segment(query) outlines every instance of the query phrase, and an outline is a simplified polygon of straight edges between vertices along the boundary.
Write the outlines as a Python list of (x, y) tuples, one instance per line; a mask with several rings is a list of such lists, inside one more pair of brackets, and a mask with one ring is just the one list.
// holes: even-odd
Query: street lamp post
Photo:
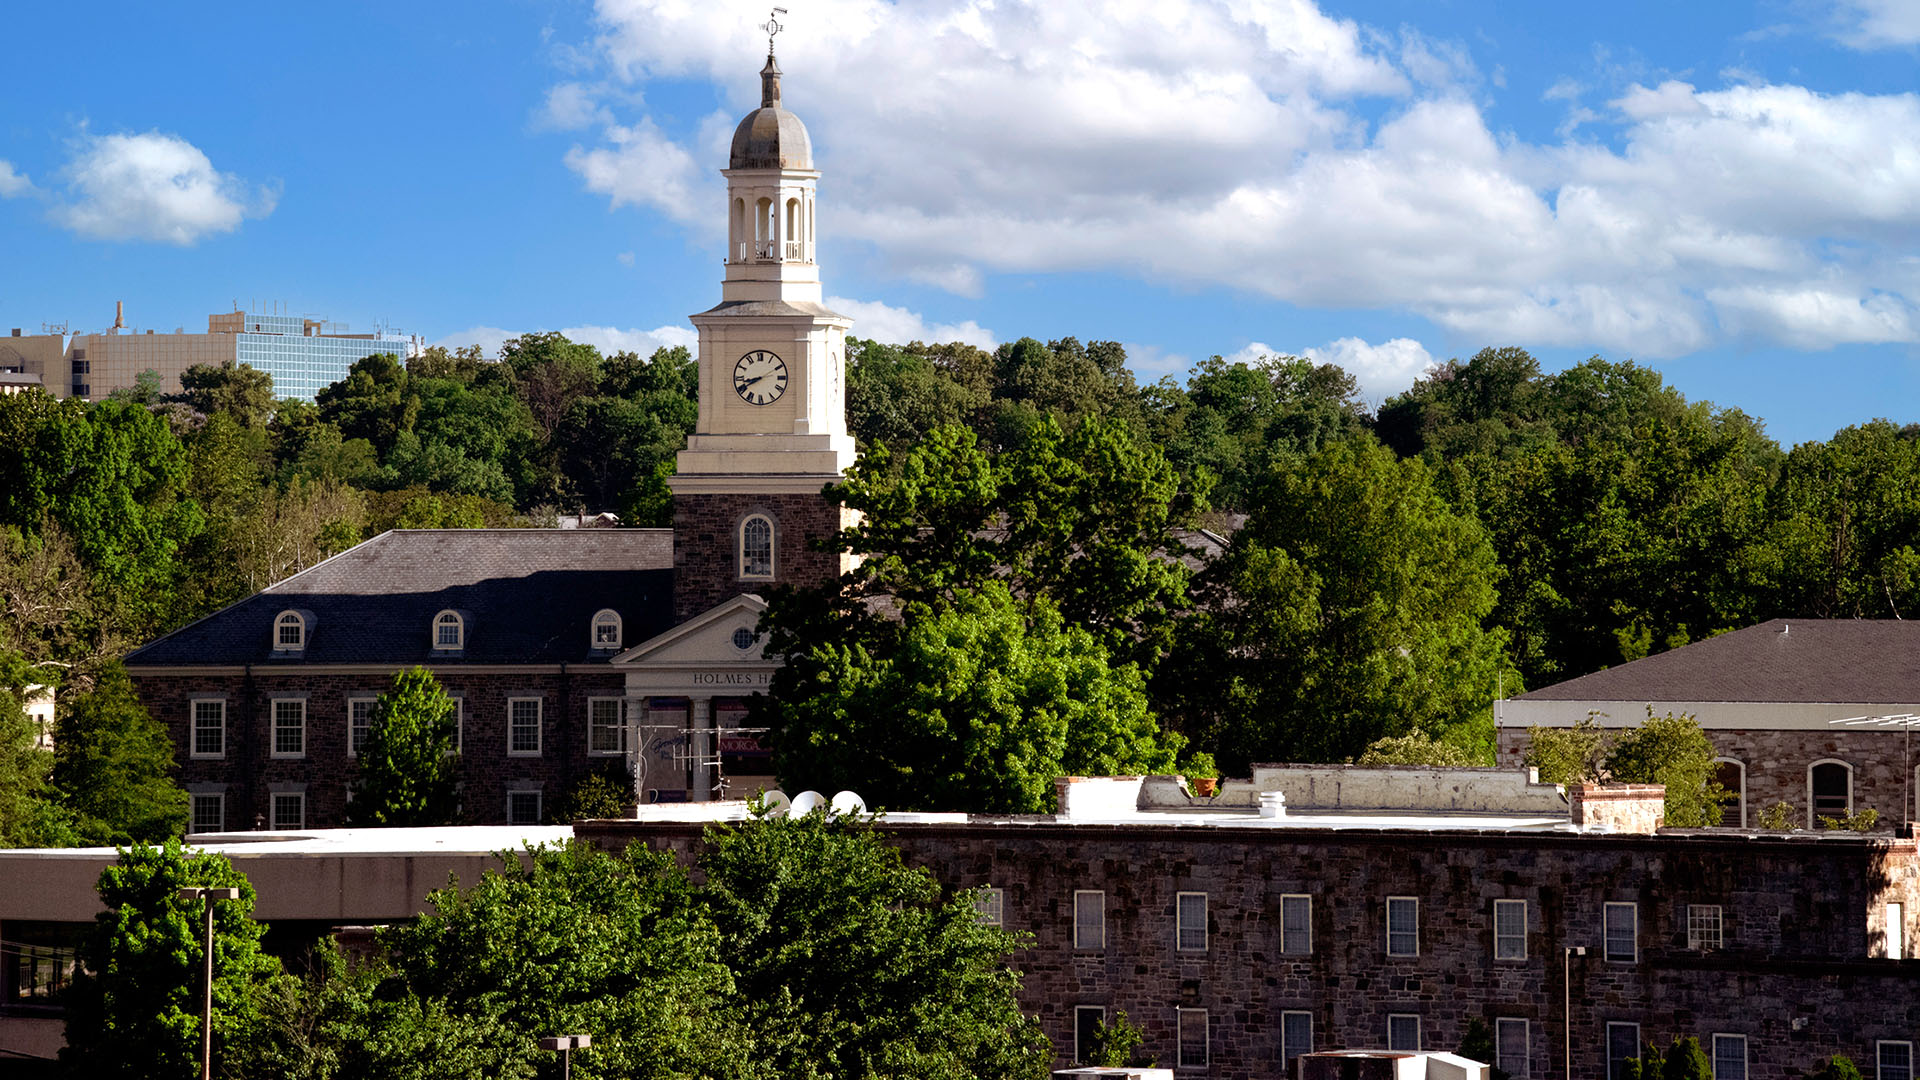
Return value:
[(1567, 1080), (1572, 1080), (1573, 1074), (1571, 1060), (1571, 1002), (1570, 961), (1573, 956), (1586, 956), (1586, 947), (1565, 947), (1563, 951), (1563, 1059)]
[(582, 1034), (569, 1036), (547, 1037), (539, 1040), (538, 1045), (541, 1050), (560, 1052), (563, 1064), (563, 1080), (570, 1080), (570, 1055), (573, 1050), (591, 1047), (591, 1036)]
[(203, 986), (201, 1036), (201, 1080), (211, 1080), (211, 1017), (212, 1007), (214, 902), (221, 900), (237, 900), (241, 896), (238, 888), (185, 887), (179, 890), (178, 895), (183, 901), (204, 900)]

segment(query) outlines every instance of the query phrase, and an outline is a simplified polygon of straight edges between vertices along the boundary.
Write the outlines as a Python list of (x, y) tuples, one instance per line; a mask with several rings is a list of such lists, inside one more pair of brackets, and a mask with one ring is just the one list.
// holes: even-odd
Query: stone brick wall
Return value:
[[(1281, 1012), (1310, 1012), (1315, 1049), (1383, 1047), (1390, 1013), (1416, 1014), (1424, 1049), (1456, 1049), (1471, 1018), (1528, 1020), (1531, 1078), (1564, 1077), (1562, 993), (1571, 990), (1574, 1077), (1604, 1078), (1607, 1022), (1637, 1023), (1643, 1042), (1718, 1033), (1746, 1035), (1752, 1080), (1788, 1080), (1830, 1053), (1846, 1053), (1870, 1069), (1877, 1039), (1913, 1039), (1920, 1026), (1920, 962), (1867, 959), (1879, 943), (1878, 915), (1889, 898), (1904, 898), (1912, 941), (1914, 845), (1909, 841), (1847, 837), (1752, 838), (1700, 833), (1623, 835), (1072, 825), (1041, 821), (896, 826), (890, 837), (950, 888), (1000, 887), (1006, 928), (1033, 936), (1015, 956), (1024, 1007), (1037, 1014), (1065, 1066), (1077, 1004), (1124, 1010), (1147, 1033), (1143, 1050), (1167, 1067), (1176, 1060), (1176, 1008), (1208, 1009), (1212, 1065), (1201, 1075), (1234, 1079), (1279, 1077)], [(697, 826), (632, 822), (583, 825), (579, 834), (616, 848), (637, 837), (687, 858), (699, 840)], [(1527, 900), (1526, 959), (1494, 960), (1493, 900)], [(1092, 951), (1072, 947), (1073, 895), (1078, 888), (1105, 891), (1106, 945)], [(1418, 956), (1386, 956), (1386, 900), (1399, 895), (1419, 899)], [(1207, 893), (1208, 943), (1204, 953), (1175, 950), (1176, 895), (1184, 890)], [(1637, 905), (1636, 955), (1613, 962), (1604, 956), (1602, 918), (1608, 901)], [(1312, 952), (1298, 957), (1280, 953), (1281, 896), (1311, 896)], [(1705, 953), (1687, 950), (1688, 907), (1720, 905), (1724, 948)], [(1564, 947), (1590, 950), (1570, 963), (1563, 980)]]
[[(392, 675), (294, 671), (225, 676), (136, 673), (134, 681), (142, 700), (173, 738), (182, 785), (225, 785), (227, 830), (252, 830), (257, 816), (270, 822), (270, 796), (276, 784), (304, 787), (308, 828), (344, 825), (347, 793), (357, 762), (347, 754), (348, 699), (377, 696), (391, 685)], [(589, 757), (587, 703), (590, 697), (624, 695), (624, 676), (605, 668), (521, 674), (436, 672), (445, 690), (462, 700), (462, 748), (460, 768), (464, 814), (470, 824), (505, 824), (509, 790), (540, 790), (545, 812), (591, 769), (625, 765), (621, 758)], [(205, 696), (226, 701), (226, 746), (224, 756), (207, 760), (190, 755), (191, 702)], [(305, 755), (295, 758), (273, 757), (271, 702), (278, 697), (302, 698), (307, 702)], [(533, 757), (507, 754), (507, 698), (536, 696), (542, 700), (541, 752)]]
[[(811, 541), (834, 534), (851, 520), (847, 513), (816, 493), (804, 494), (682, 494), (675, 496), (674, 551), (675, 622), (682, 622), (734, 596), (778, 585), (810, 586), (833, 580), (843, 571), (841, 555), (813, 550)], [(738, 525), (746, 516), (756, 512), (767, 514), (775, 523), (775, 576), (772, 580), (740, 578), (738, 560)]]
[[(1820, 730), (1707, 729), (1718, 756), (1737, 760), (1745, 766), (1747, 827), (1756, 826), (1759, 811), (1774, 803), (1785, 801), (1794, 808), (1793, 822), (1804, 829), (1808, 824), (1808, 770), (1816, 761), (1839, 760), (1853, 769), (1854, 807), (1877, 809), (1883, 826), (1914, 818), (1911, 809), (1903, 818), (1903, 775), (1908, 756), (1902, 733), (1898, 730), (1839, 728)], [(1503, 728), (1498, 731), (1499, 765), (1519, 766), (1530, 742), (1525, 728)], [(1920, 795), (1920, 784), (1906, 791), (1909, 804)], [(1920, 738), (1916, 738), (1913, 763), (1920, 767)], [(1738, 824), (1738, 806), (1728, 823)]]
[(1658, 829), (1664, 818), (1665, 787), (1661, 785), (1631, 784), (1607, 785), (1584, 783), (1567, 787), (1571, 823), (1577, 827), (1600, 829), (1624, 833), (1651, 834)]

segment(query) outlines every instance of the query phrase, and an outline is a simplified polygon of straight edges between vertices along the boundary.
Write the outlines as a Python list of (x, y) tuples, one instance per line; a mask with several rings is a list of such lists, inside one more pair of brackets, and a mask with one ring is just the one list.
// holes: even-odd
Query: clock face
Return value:
[(777, 400), (784, 394), (788, 380), (787, 366), (778, 355), (764, 350), (756, 350), (741, 357), (736, 363), (733, 373), (733, 381), (736, 392), (744, 401), (757, 405), (767, 405)]

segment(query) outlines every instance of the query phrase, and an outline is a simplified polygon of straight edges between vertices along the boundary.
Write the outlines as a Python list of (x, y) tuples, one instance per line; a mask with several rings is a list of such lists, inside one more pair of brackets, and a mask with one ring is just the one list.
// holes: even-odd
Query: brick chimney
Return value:
[(1602, 784), (1583, 783), (1568, 786), (1572, 824), (1579, 828), (1605, 832), (1636, 834), (1652, 834), (1663, 824), (1665, 787), (1657, 784)]

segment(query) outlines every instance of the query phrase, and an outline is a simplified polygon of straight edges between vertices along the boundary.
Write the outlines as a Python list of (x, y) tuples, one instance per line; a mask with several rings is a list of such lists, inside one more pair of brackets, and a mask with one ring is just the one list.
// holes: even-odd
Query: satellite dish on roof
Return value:
[(830, 804), (831, 811), (836, 815), (857, 814), (864, 814), (867, 809), (865, 803), (857, 793), (849, 790), (843, 790), (834, 795)]
[(789, 813), (794, 816), (803, 816), (815, 810), (827, 805), (827, 798), (817, 791), (807, 790), (794, 797), (791, 802)]
[(760, 794), (759, 800), (763, 810), (763, 816), (770, 818), (783, 817), (789, 812), (792, 802), (784, 792), (778, 789), (770, 789)]

